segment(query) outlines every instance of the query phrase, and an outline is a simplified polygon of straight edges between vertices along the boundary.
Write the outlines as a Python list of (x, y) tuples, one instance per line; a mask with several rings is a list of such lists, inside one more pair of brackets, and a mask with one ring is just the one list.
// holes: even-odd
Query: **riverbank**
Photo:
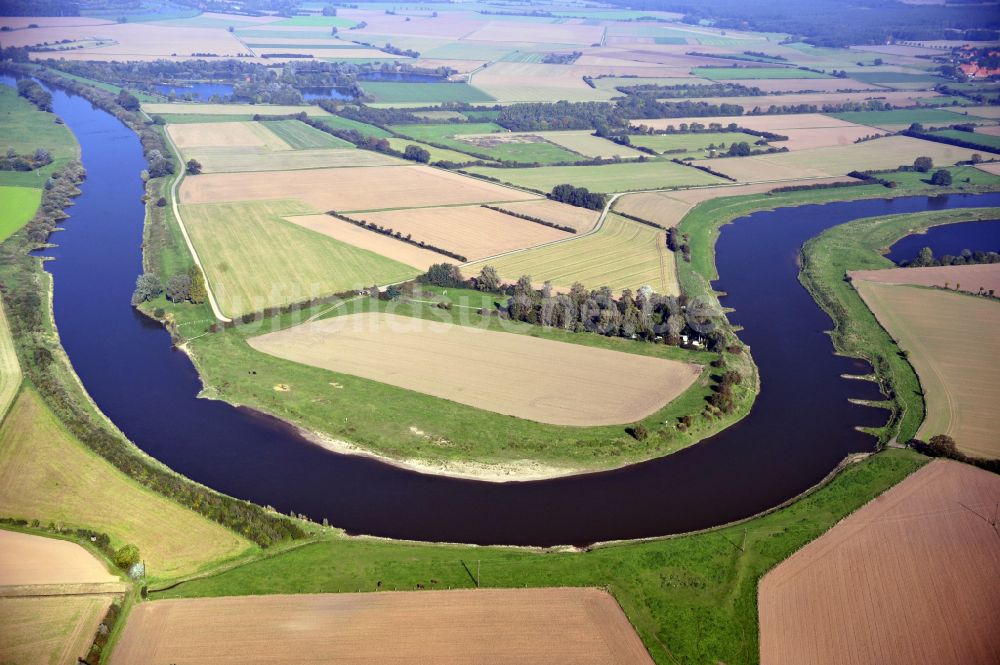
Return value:
[(883, 254), (894, 242), (907, 235), (923, 232), (931, 226), (1000, 218), (1000, 208), (948, 210), (862, 219), (832, 228), (807, 242), (802, 249), (803, 262), (800, 280), (816, 301), (833, 319), (834, 327), (831, 336), (837, 352), (847, 356), (865, 359), (872, 365), (893, 415), (886, 427), (878, 432), (882, 444), (894, 437), (905, 443), (914, 437), (924, 418), (925, 408), (920, 382), (912, 366), (890, 335), (883, 328), (845, 276), (849, 271), (879, 269), (896, 267)]

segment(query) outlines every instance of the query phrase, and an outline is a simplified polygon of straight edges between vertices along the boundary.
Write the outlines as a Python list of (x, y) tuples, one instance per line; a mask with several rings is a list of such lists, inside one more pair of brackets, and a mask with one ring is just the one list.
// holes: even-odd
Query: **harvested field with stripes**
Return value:
[(332, 210), (342, 212), (398, 208), (529, 200), (539, 196), (425, 166), (388, 166), (386, 167), (322, 169), (293, 172), (246, 173), (234, 174), (207, 174), (184, 180), (180, 189), (180, 202), (184, 204), (230, 202), (276, 199), (298, 199), (313, 208), (302, 213)]
[(617, 292), (628, 287), (634, 291), (644, 285), (650, 285), (658, 294), (679, 294), (673, 253), (666, 248), (664, 232), (623, 218), (610, 213), (600, 230), (593, 234), (552, 245), (523, 251), (469, 266), (469, 271), (476, 271), (486, 264), (493, 265), (505, 280), (514, 281), (523, 275), (529, 275), (536, 284), (550, 280), (554, 286), (564, 289), (579, 281), (591, 290), (606, 286)]
[(246, 148), (259, 148), (269, 150), (288, 150), (291, 146), (284, 140), (268, 129), (273, 123), (248, 122), (193, 123), (169, 124), (166, 131), (181, 151), (192, 148), (217, 147)]
[(472, 260), (571, 237), (570, 233), (479, 206), (424, 208), (366, 213), (357, 216), (364, 221), (388, 228), (419, 241), (449, 250)]
[[(248, 659), (278, 661), (290, 653), (310, 662), (370, 664), (396, 662), (431, 662), (443, 665), (490, 662), (499, 665), (649, 665), (653, 662), (615, 599), (603, 590), (584, 588), (509, 590), (492, 589), (451, 591), (289, 595), (168, 600), (139, 604), (132, 612), (122, 638), (110, 660), (111, 665), (151, 662), (161, 657), (179, 665), (208, 661), (218, 665), (243, 665)], [(261, 626), (295, 626), (295, 630), (261, 633)]]
[(108, 595), (84, 595), (78, 596), (0, 597), (0, 662), (22, 664), (76, 663), (78, 658), (86, 658), (98, 628), (112, 601), (112, 597)]
[(406, 242), (358, 226), (325, 214), (290, 216), (283, 218), (303, 228), (313, 231), (360, 249), (367, 250), (394, 261), (425, 271), (433, 264), (454, 259), (434, 251), (418, 247)]
[(348, 148), (336, 148), (301, 150), (262, 151), (256, 148), (209, 148), (189, 149), (184, 151), (184, 157), (188, 159), (193, 158), (201, 163), (203, 174), (291, 171), (312, 169), (380, 167), (407, 165), (405, 161), (373, 151), (356, 149), (352, 146)]
[[(697, 365), (528, 336), (378, 312), (342, 315), (251, 338), (247, 342), (256, 350), (291, 361), (380, 382), (497, 413), (548, 424), (584, 427), (631, 423), (649, 416), (683, 393), (701, 374)], [(531, 382), (524, 381), (527, 372), (533, 373)]]
[(517, 213), (539, 218), (551, 223), (575, 229), (579, 233), (585, 233), (591, 230), (599, 217), (600, 212), (545, 199), (515, 203), (507, 203), (497, 207)]
[(771, 570), (760, 582), (758, 597), (760, 624), (760, 662), (772, 665), (869, 665), (908, 665), (919, 662), (946, 665), (986, 664), (1000, 661), (1000, 632), (995, 629), (1000, 606), (1000, 550), (996, 528), (989, 522), (1000, 499), (1000, 476), (953, 461), (934, 460)]

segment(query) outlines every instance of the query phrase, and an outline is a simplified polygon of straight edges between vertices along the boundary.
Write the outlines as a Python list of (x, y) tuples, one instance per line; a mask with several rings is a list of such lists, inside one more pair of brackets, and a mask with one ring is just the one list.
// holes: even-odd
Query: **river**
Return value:
[(762, 391), (750, 415), (735, 426), (699, 444), (669, 456), (613, 471), (538, 482), (496, 484), (419, 474), (361, 457), (335, 454), (309, 443), (281, 421), (217, 401), (195, 398), (202, 385), (189, 357), (173, 349), (165, 329), (135, 312), (128, 301), (140, 269), (144, 211), (139, 173), (145, 166), (137, 137), (117, 120), (78, 97), (55, 90), (54, 109), (79, 139), (88, 177), (62, 231), (55, 235), (46, 268), (54, 276), (54, 311), (63, 344), (81, 380), (100, 408), (143, 450), (188, 477), (223, 492), (287, 512), (291, 509), (357, 533), (416, 540), (544, 546), (657, 536), (705, 528), (748, 516), (787, 500), (818, 482), (849, 453), (873, 449), (875, 440), (855, 430), (856, 426), (884, 423), (885, 411), (852, 405), (849, 397), (878, 398), (874, 384), (840, 379), (842, 373), (868, 373), (865, 363), (834, 356), (826, 331), (832, 324), (797, 281), (796, 255), (802, 242), (831, 226), (866, 216), (974, 206), (1000, 205), (1000, 195), (919, 197), (812, 205), (749, 215), (724, 228), (717, 247), (721, 290), (745, 341), (750, 344), (762, 375)]

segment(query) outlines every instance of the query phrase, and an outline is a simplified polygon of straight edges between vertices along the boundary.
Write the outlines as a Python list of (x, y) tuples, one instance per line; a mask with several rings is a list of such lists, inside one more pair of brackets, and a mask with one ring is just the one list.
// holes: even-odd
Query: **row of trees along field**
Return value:
[(725, 346), (725, 337), (719, 328), (719, 318), (702, 300), (656, 294), (648, 287), (642, 287), (635, 293), (626, 288), (617, 300), (608, 286), (591, 291), (579, 283), (574, 283), (567, 293), (556, 293), (548, 282), (540, 289), (535, 289), (529, 276), (522, 276), (516, 283), (504, 284), (493, 266), (485, 266), (477, 276), (466, 280), (456, 266), (443, 263), (432, 266), (418, 281), (446, 288), (469, 288), (488, 293), (496, 293), (508, 298), (494, 310), (481, 310), (482, 315), (501, 316), (513, 320), (581, 333), (589, 332), (603, 335), (676, 345), (682, 343), (682, 335), (697, 339), (705, 339), (708, 350), (719, 351)]

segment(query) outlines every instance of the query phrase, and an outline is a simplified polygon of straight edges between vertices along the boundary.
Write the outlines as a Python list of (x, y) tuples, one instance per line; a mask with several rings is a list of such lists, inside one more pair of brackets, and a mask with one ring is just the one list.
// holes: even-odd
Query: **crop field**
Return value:
[(827, 75), (793, 67), (696, 67), (691, 70), (691, 75), (716, 81), (721, 80), (775, 79), (810, 79), (829, 78)]
[(358, 168), (316, 169), (304, 171), (237, 174), (207, 174), (184, 180), (180, 189), (180, 202), (186, 204), (297, 199), (307, 204), (311, 209), (288, 214), (306, 214), (318, 211), (336, 210), (340, 212), (528, 200), (538, 198), (536, 195), (466, 177), (459, 174), (422, 166), (387, 166)]
[(421, 248), (391, 237), (368, 230), (326, 214), (289, 216), (284, 219), (303, 228), (313, 231), (360, 249), (369, 251), (391, 260), (425, 271), (432, 265), (450, 259), (437, 252)]
[(182, 115), (186, 114), (207, 115), (284, 115), (304, 113), (309, 116), (325, 117), (330, 115), (318, 106), (312, 105), (303, 105), (299, 106), (291, 105), (241, 104), (210, 104), (176, 102), (172, 103), (143, 103), (142, 108), (148, 114), (159, 114)]
[(934, 84), (945, 83), (944, 77), (927, 74), (892, 71), (851, 71), (850, 76), (854, 79), (863, 82), (893, 87), (893, 84), (916, 84), (926, 88), (931, 88)]
[[(995, 407), (1000, 397), (1000, 370), (995, 363), (983, 362), (983, 358), (995, 358), (1000, 349), (1000, 305), (995, 301), (937, 289), (855, 280), (854, 286), (872, 311), (904, 352), (920, 378), (926, 409), (926, 416), (917, 436), (925, 440), (937, 434), (947, 434), (953, 437), (961, 450), (969, 455), (995, 458), (1000, 456), (1000, 442), (996, 435), (1000, 422), (1000, 414)], [(965, 284), (966, 288), (977, 289), (979, 285)], [(955, 275), (956, 284), (966, 279)]]
[(1000, 135), (994, 135), (989, 132), (977, 131), (974, 133), (965, 132), (957, 130), (941, 130), (933, 133), (936, 135), (967, 141), (1000, 150)]
[(617, 88), (645, 85), (654, 85), (667, 86), (705, 84), (709, 82), (705, 79), (701, 79), (690, 77), (650, 77), (603, 77), (593, 79), (595, 85), (599, 89), (617, 92)]
[(550, 142), (577, 153), (594, 158), (611, 158), (616, 156), (624, 158), (633, 158), (641, 156), (641, 152), (598, 136), (594, 136), (592, 131), (588, 130), (581, 131), (551, 131), (535, 132), (534, 134)]
[[(733, 104), (743, 106), (747, 114), (757, 108), (765, 111), (773, 106), (793, 106), (805, 104), (821, 107), (826, 104), (841, 104), (851, 102), (862, 102), (876, 97), (881, 101), (903, 106), (909, 106), (919, 102), (924, 104), (951, 103), (944, 98), (933, 97), (936, 93), (923, 91), (918, 93), (902, 91), (879, 91), (876, 95), (869, 91), (861, 92), (838, 92), (834, 90), (829, 92), (808, 92), (759, 96), (733, 97), (706, 97), (692, 98), (691, 101), (700, 101), (712, 104)], [(810, 79), (806, 83), (816, 83), (822, 80)], [(805, 89), (814, 89), (816, 85), (808, 85)], [(754, 82), (754, 86), (759, 87), (759, 82)]]
[[(903, 284), (947, 288), (968, 293), (976, 293), (981, 289), (986, 291), (993, 290), (1000, 295), (1000, 264), (972, 264), (974, 265), (945, 266), (910, 268), (890, 268), (879, 270), (867, 270), (853, 271), (849, 274), (854, 279), (885, 284)], [(958, 286), (964, 284), (964, 289)]]
[(426, 150), (430, 153), (430, 159), (431, 163), (439, 161), (451, 161), (457, 163), (464, 163), (478, 159), (467, 154), (451, 150), (440, 148), (411, 139), (398, 137), (390, 137), (387, 140), (392, 148), (403, 153), (408, 145), (415, 145)]
[[(235, 36), (224, 29), (191, 27), (175, 28), (162, 23), (136, 23), (128, 22), (79, 27), (69, 26), (53, 26), (5, 33), (5, 46), (27, 46), (49, 42), (57, 42), (67, 39), (74, 41), (97, 38), (110, 43), (100, 46), (93, 46), (60, 53), (59, 57), (78, 60), (150, 60), (162, 58), (171, 58), (174, 54), (183, 59), (188, 59), (193, 53), (206, 52), (232, 57), (247, 53), (247, 49)], [(34, 59), (50, 59), (53, 54), (44, 52), (32, 53)]]
[(506, 160), (527, 163), (548, 163), (581, 160), (580, 156), (530, 134), (512, 134), (498, 125), (491, 123), (473, 123), (459, 124), (449, 123), (447, 124), (403, 125), (392, 126), (391, 129), (399, 134), (421, 141), (445, 145), (459, 152), (483, 154), (497, 160)]
[(888, 111), (866, 111), (835, 113), (829, 116), (850, 122), (893, 130), (906, 128), (913, 123), (921, 123), (926, 127), (947, 125), (966, 122), (990, 123), (989, 119), (975, 116), (961, 117), (951, 111), (940, 109), (923, 108), (919, 109), (899, 109)]
[(363, 81), (362, 86), (366, 93), (374, 98), (378, 102), (422, 102), (431, 103), (462, 102), (477, 103), (494, 101), (493, 97), (476, 88), (465, 83), (450, 82), (434, 83), (418, 83), (375, 81)]
[(532, 249), (483, 262), (469, 268), (476, 269), (487, 263), (494, 266), (507, 281), (517, 280), (521, 275), (530, 275), (535, 283), (550, 281), (557, 287), (565, 289), (578, 281), (591, 290), (606, 286), (617, 292), (628, 287), (634, 291), (644, 285), (649, 285), (659, 294), (678, 294), (678, 289), (674, 256), (665, 246), (664, 233), (656, 229), (609, 214), (600, 230), (590, 235), (549, 246)]
[(0, 662), (6, 663), (31, 665), (76, 663), (78, 658), (86, 657), (98, 628), (112, 601), (112, 596), (84, 596), (0, 597)]
[(119, 578), (109, 573), (105, 566), (80, 545), (69, 541), (17, 532), (0, 530), (0, 587), (78, 583), (82, 584), (95, 583), (119, 582)]
[(936, 166), (952, 165), (960, 161), (969, 160), (975, 151), (948, 145), (901, 136), (891, 136), (852, 145), (828, 147), (757, 156), (708, 160), (703, 160), (696, 162), (728, 175), (740, 181), (748, 182), (843, 175), (853, 170), (866, 170), (893, 169), (903, 165), (911, 165), (916, 158), (922, 156), (930, 156)]
[(499, 179), (517, 186), (547, 192), (557, 185), (567, 183), (586, 188), (593, 192), (609, 193), (648, 189), (717, 184), (725, 180), (699, 170), (667, 161), (649, 161), (640, 163), (609, 164), (596, 166), (559, 166), (507, 169), (488, 167), (470, 167), (467, 172)]
[(595, 89), (583, 82), (581, 68), (535, 63), (498, 62), (473, 75), (472, 80), (473, 85), (501, 102), (547, 102), (553, 99), (560, 99), (568, 101), (605, 101), (621, 94), (615, 91)]
[(776, 147), (786, 147), (792, 151), (839, 146), (849, 146), (853, 144), (859, 139), (874, 136), (880, 136), (886, 134), (882, 130), (863, 125), (855, 125), (851, 126), (838, 126), (815, 128), (784, 129), (779, 132), (789, 139), (785, 141), (776, 141), (770, 144)]
[(599, 212), (544, 199), (517, 203), (508, 203), (498, 207), (522, 214), (539, 218), (551, 223), (572, 228), (579, 233), (585, 233), (592, 229), (599, 216)]
[[(258, 122), (219, 122), (217, 123), (186, 123), (167, 126), (167, 131), (177, 148), (183, 150), (208, 147), (249, 148), (259, 148), (263, 150), (288, 150), (292, 147), (284, 138), (268, 129), (279, 122), (262, 123)], [(294, 121), (281, 121), (285, 122), (294, 122), (308, 128), (305, 124)]]
[[(698, 133), (647, 135), (635, 135), (628, 137), (633, 145), (649, 148), (660, 153), (671, 151), (670, 158), (692, 154), (704, 157), (709, 145), (719, 147), (727, 147), (731, 144), (743, 141), (747, 142), (752, 146), (760, 137), (740, 132), (705, 132)], [(783, 142), (776, 145), (785, 145)]]
[[(250, 338), (247, 342), (258, 351), (284, 359), (376, 381), (501, 414), (553, 425), (592, 426), (630, 423), (647, 417), (683, 393), (698, 377), (701, 369), (695, 365), (486, 329), (377, 312), (365, 312), (336, 317)], [(527, 372), (533, 372), (534, 379), (527, 383), (523, 380)], [(587, 377), (602, 376), (598, 383)]]
[[(664, 192), (642, 192), (625, 195), (615, 202), (614, 209), (658, 224), (668, 228), (677, 225), (689, 211), (699, 204), (717, 198), (766, 193), (788, 183), (756, 183), (758, 184), (726, 185), (715, 187), (705, 187)], [(809, 180), (809, 184), (833, 183), (854, 180), (846, 177), (829, 178)]]
[(184, 153), (185, 158), (195, 158), (202, 166), (202, 178), (205, 174), (288, 171), (315, 169), (357, 168), (401, 166), (407, 163), (392, 156), (368, 150), (361, 150), (351, 146), (347, 148), (336, 148), (301, 150), (263, 151), (257, 148), (209, 148), (187, 149)]
[(393, 136), (389, 132), (379, 127), (339, 116), (329, 115), (324, 116), (316, 116), (317, 120), (335, 129), (355, 130), (365, 136), (373, 136), (379, 138), (387, 138)]
[(353, 148), (353, 144), (326, 133), (297, 120), (284, 120), (280, 121), (269, 121), (264, 124), (265, 128), (279, 137), (292, 149)]
[(473, 260), (513, 250), (520, 249), (571, 237), (570, 233), (479, 206), (419, 208), (366, 213), (357, 215), (362, 219), (426, 243), (452, 251)]
[(296, 200), (270, 200), (251, 202), (182, 205), (181, 213), (222, 311), (232, 316), (270, 306), (276, 306), (381, 283), (400, 281), (415, 276), (418, 272), (411, 267), (285, 221), (284, 217), (308, 214), (317, 212)]
[[(169, 600), (144, 603), (133, 609), (120, 643), (110, 659), (111, 665), (151, 662), (161, 657), (179, 665), (208, 661), (217, 665), (242, 664), (251, 656), (270, 662), (295, 652), (297, 659), (327, 663), (431, 662), (446, 665), (470, 662), (585, 665), (614, 663), (645, 665), (653, 662), (615, 599), (603, 590), (584, 588), (555, 588), (532, 590), (456, 590), (452, 591), (290, 595)], [(295, 631), (279, 631), (262, 639), (260, 625), (295, 626)]]
[(995, 121), (1000, 120), (1000, 107), (994, 106), (968, 106), (970, 107), (948, 109), (949, 112), (956, 113), (960, 115), (972, 115), (977, 117)]
[(41, 201), (42, 188), (11, 186), (0, 185), (0, 199), (3, 205), (0, 211), (0, 242), (4, 241), (11, 235), (25, 225), (35, 214)]
[(108, 534), (116, 548), (128, 543), (137, 545), (152, 577), (159, 578), (191, 573), (208, 562), (236, 556), (250, 547), (249, 542), (221, 526), (142, 487), (86, 448), (66, 431), (33, 390), (24, 389), (0, 427), (0, 501), (6, 516), (91, 528)]
[(760, 662), (776, 665), (819, 665), (824, 663), (901, 665), (918, 662), (952, 665), (996, 662), (1000, 657), (1000, 634), (995, 629), (995, 618), (1000, 607), (1000, 555), (995, 528), (984, 515), (993, 516), (1000, 497), (1000, 476), (952, 461), (935, 460), (782, 562), (761, 580), (758, 599), (760, 622)]
[(768, 115), (754, 116), (726, 116), (642, 119), (633, 120), (631, 124), (636, 127), (644, 125), (657, 130), (663, 130), (673, 127), (678, 129), (683, 125), (700, 124), (707, 128), (714, 124), (726, 127), (732, 124), (749, 129), (779, 133), (789, 129), (798, 129), (844, 127), (856, 126), (856, 124), (817, 113)]

